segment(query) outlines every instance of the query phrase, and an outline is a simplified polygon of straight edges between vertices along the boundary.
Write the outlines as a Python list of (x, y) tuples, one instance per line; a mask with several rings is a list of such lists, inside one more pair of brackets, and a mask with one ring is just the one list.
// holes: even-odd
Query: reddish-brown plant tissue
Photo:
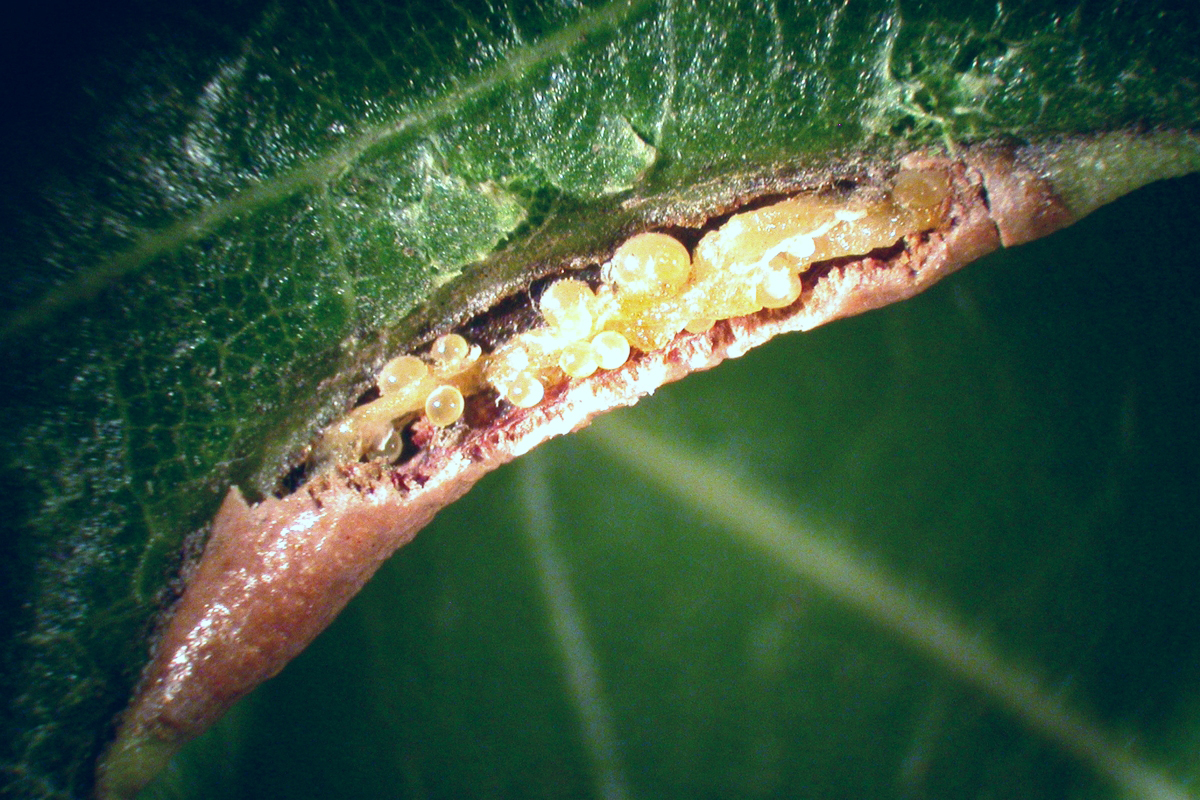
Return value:
[(1076, 217), (1019, 150), (1006, 146), (979, 146), (953, 157), (916, 153), (900, 161), (903, 169), (941, 171), (951, 187), (932, 229), (913, 233), (882, 255), (837, 259), (806, 275), (804, 296), (790, 306), (723, 321), (702, 334), (680, 333), (663, 350), (637, 354), (621, 367), (548, 388), (544, 401), (527, 410), (493, 402), (490, 411), (432, 436), (416, 456), (397, 466), (378, 461), (343, 463), (323, 472), (291, 494), (248, 506), (237, 488), (231, 488), (214, 521), (206, 550), (156, 643), (154, 654), (97, 777), (101, 796), (126, 797), (150, 779), (182, 743), (200, 733), (255, 686), (278, 672), (324, 629), (386, 558), (412, 538), (438, 511), (465, 493), (481, 476), (549, 439), (581, 428), (600, 412), (632, 404), (662, 385), (739, 355), (783, 332), (800, 331), (910, 297), (960, 267), (1000, 247), (1019, 244), (1070, 224)]

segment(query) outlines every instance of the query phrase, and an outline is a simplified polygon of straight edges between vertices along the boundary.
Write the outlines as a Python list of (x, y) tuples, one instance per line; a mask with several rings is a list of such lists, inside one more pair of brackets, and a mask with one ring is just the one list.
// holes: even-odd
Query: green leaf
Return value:
[[(15, 165), (3, 197), (5, 413), (11, 427), (2, 456), (13, 507), (5, 561), (4, 774), (27, 796), (85, 792), (93, 758), (144, 662), (149, 625), (169, 592), (185, 538), (195, 544), (229, 484), (262, 495), (274, 490), (300, 447), (350, 401), (378, 360), (574, 258), (601, 251), (625, 231), (686, 213), (711, 212), (763, 176), (941, 143), (1005, 134), (1033, 137), (1134, 125), (1189, 128), (1199, 117), (1196, 14), (1157, 7), (888, 3), (811, 5), (617, 2), (605, 4), (296, 4), (137, 12), (64, 67), (70, 103), (35, 97), (28, 107), (53, 113), (38, 135), (9, 149)], [(679, 786), (717, 766), (699, 753), (724, 744), (681, 736), (620, 758), (667, 775), (632, 787)], [(442, 657), (479, 659), (503, 675), (484, 643), (538, 626), (496, 619)], [(495, 561), (512, 566), (511, 585), (536, 596), (538, 574), (519, 548), (496, 537), (494, 559), (476, 577), (496, 578)], [(687, 604), (686, 570), (666, 569), (667, 606), (646, 593), (621, 614), (633, 620)], [(787, 436), (751, 437), (737, 424), (726, 431), (735, 459), (776, 452)], [(404, 560), (435, 558), (447, 581), (468, 580), (477, 558), (459, 548)], [(726, 674), (754, 678), (721, 654), (738, 624), (694, 639)], [(551, 757), (578, 786), (591, 781), (582, 744), (554, 736), (570, 753)], [(526, 639), (531, 668), (557, 688), (553, 640)], [(969, 556), (1020, 573), (997, 541), (982, 539)], [(739, 408), (736, 390), (721, 388), (712, 399), (679, 400), (680, 406)], [(470, 759), (482, 782), (463, 786), (469, 795), (500, 786), (481, 758)], [(555, 688), (549, 718), (573, 726), (569, 696)], [(471, 718), (471, 706), (430, 701), (433, 718)], [(766, 591), (762, 564), (723, 579)], [(631, 673), (631, 688), (614, 730), (647, 698)], [(580, 598), (597, 631), (606, 629), (603, 599)], [(913, 421), (887, 417), (874, 424), (902, 441)], [(1057, 645), (1016, 636), (1041, 665)], [(581, 488), (551, 486), (564, 501), (604, 481), (581, 474)], [(825, 443), (825, 452), (853, 447), (844, 425)], [(906, 560), (893, 570), (922, 585), (931, 578)], [(765, 483), (794, 459), (769, 459), (758, 474)], [(879, 497), (871, 507), (890, 518), (903, 497)], [(958, 609), (983, 605), (981, 591), (947, 600)], [(852, 374), (866, 392), (880, 379), (868, 367)], [(679, 643), (690, 623), (681, 617), (665, 629)], [(520, 520), (520, 501), (491, 518)], [(546, 685), (529, 681), (519, 694), (542, 697)], [(855, 360), (852, 342), (830, 359)], [(937, 562), (952, 565), (967, 556), (948, 551)], [(686, 693), (716, 684), (702, 676)], [(695, 709), (708, 726), (723, 718)], [(836, 476), (851, 493), (856, 475)]]

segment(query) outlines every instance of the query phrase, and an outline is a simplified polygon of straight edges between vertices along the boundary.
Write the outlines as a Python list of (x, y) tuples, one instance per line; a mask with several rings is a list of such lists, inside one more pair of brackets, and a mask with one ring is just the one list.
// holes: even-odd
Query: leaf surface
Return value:
[(320, 425), (345, 408), (380, 359), (573, 259), (600, 252), (626, 230), (723, 207), (732, 193), (765, 175), (942, 141), (1006, 134), (1035, 137), (1136, 124), (1189, 127), (1198, 119), (1196, 24), (1183, 11), (1118, 5), (1022, 8), (866, 3), (814, 5), (608, 3), (604, 4), (299, 4), (163, 11), (130, 21), (66, 71), (84, 91), (12, 153), (19, 165), (3, 197), (7, 292), (1, 301), (7, 350), (5, 470), (14, 503), (5, 574), (6, 632), (5, 774), (31, 796), (83, 792), (108, 719), (120, 708), (145, 656), (147, 630), (177, 568), (185, 535), (202, 530), (231, 483), (260, 496), (274, 490), (295, 454)]

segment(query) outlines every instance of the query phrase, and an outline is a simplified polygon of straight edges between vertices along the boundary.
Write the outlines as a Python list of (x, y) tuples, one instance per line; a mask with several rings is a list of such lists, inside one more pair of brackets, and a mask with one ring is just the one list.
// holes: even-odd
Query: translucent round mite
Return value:
[(629, 359), (630, 347), (628, 340), (620, 333), (613, 331), (604, 331), (595, 336), (591, 343), (594, 356), (599, 367), (607, 370), (614, 369), (621, 366)]
[(765, 308), (781, 308), (790, 305), (801, 295), (802, 285), (797, 273), (789, 269), (772, 269), (766, 273), (757, 288), (757, 300)]
[(595, 300), (595, 294), (585, 282), (574, 279), (562, 279), (547, 287), (540, 300), (540, 309), (543, 317), (549, 325), (556, 329), (566, 338), (573, 341), (581, 340), (590, 334), (593, 322), (592, 307)]
[(519, 408), (529, 408), (538, 404), (544, 398), (544, 385), (531, 373), (527, 371), (520, 373), (512, 380), (507, 389), (505, 396), (508, 401)]
[(440, 336), (434, 343), (430, 352), (431, 357), (441, 366), (452, 365), (465, 359), (469, 354), (471, 349), (469, 344), (465, 338), (458, 334), (452, 333)]
[(380, 458), (390, 462), (396, 460), (401, 454), (403, 447), (403, 436), (395, 428), (389, 427), (385, 432), (366, 453), (368, 458)]
[(897, 203), (906, 208), (915, 209), (929, 208), (939, 204), (949, 194), (949, 182), (945, 173), (934, 170), (903, 170), (897, 174), (893, 186), (893, 196)]
[(563, 349), (558, 362), (559, 367), (569, 376), (575, 378), (584, 378), (594, 373), (599, 365), (592, 345), (587, 342), (574, 342)]
[(425, 403), (425, 413), (431, 423), (438, 427), (445, 427), (455, 422), (462, 416), (465, 406), (465, 402), (462, 394), (459, 389), (451, 385), (446, 384), (436, 387), (427, 397)]
[(712, 328), (715, 323), (715, 319), (711, 318), (696, 318), (687, 323), (685, 329), (688, 333), (697, 334), (706, 332)]
[(636, 293), (658, 292), (663, 288), (678, 290), (687, 282), (691, 268), (691, 258), (686, 248), (679, 241), (668, 235), (660, 233), (643, 233), (634, 236), (619, 246), (608, 265), (608, 277), (623, 290)]
[(420, 382), (429, 373), (428, 366), (420, 359), (410, 355), (404, 355), (393, 359), (386, 363), (379, 374), (378, 383), (381, 394), (386, 395), (404, 391)]

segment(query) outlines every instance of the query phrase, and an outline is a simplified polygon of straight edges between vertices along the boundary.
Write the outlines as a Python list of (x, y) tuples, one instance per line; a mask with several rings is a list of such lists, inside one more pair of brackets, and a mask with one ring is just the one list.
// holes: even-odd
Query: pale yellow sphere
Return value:
[(393, 359), (386, 363), (379, 374), (378, 383), (381, 394), (386, 395), (405, 391), (420, 382), (428, 373), (428, 366), (419, 358), (409, 355), (404, 355)]
[(558, 365), (568, 376), (575, 378), (584, 378), (594, 373), (599, 365), (592, 346), (589, 342), (574, 342), (563, 349), (560, 355)]
[(425, 412), (431, 424), (440, 427), (445, 427), (454, 423), (462, 416), (465, 406), (465, 402), (462, 394), (459, 389), (451, 385), (445, 384), (436, 388), (427, 396), (425, 404)]
[(898, 204), (906, 208), (915, 209), (929, 208), (940, 204), (949, 193), (950, 187), (947, 175), (941, 171), (931, 170), (902, 170), (897, 175), (893, 184), (893, 196)]
[(669, 235), (651, 232), (636, 235), (619, 246), (608, 265), (608, 276), (621, 290), (637, 293), (647, 293), (678, 290), (687, 282), (691, 269), (691, 257), (683, 244)]
[(593, 321), (592, 311), (595, 300), (595, 295), (589, 286), (583, 281), (568, 278), (557, 281), (546, 288), (540, 300), (540, 310), (548, 325), (556, 329), (565, 339), (576, 341), (587, 337), (591, 332)]
[(391, 462), (399, 457), (403, 448), (403, 437), (399, 431), (389, 426), (387, 430), (380, 436), (366, 453), (369, 458), (378, 458)]
[(470, 352), (470, 346), (466, 339), (459, 334), (451, 333), (440, 336), (434, 343), (430, 352), (431, 357), (442, 366), (452, 365), (466, 358)]
[(538, 404), (544, 398), (544, 385), (531, 373), (526, 371), (518, 374), (508, 386), (505, 396), (508, 401), (519, 408), (530, 408)]
[(630, 347), (628, 340), (622, 334), (615, 331), (604, 331), (594, 337), (591, 344), (596, 361), (599, 367), (607, 370), (614, 369), (621, 366), (629, 359)]
[(798, 275), (792, 269), (771, 269), (763, 277), (757, 288), (757, 301), (765, 308), (781, 308), (791, 305), (800, 295), (802, 291), (802, 285)]

